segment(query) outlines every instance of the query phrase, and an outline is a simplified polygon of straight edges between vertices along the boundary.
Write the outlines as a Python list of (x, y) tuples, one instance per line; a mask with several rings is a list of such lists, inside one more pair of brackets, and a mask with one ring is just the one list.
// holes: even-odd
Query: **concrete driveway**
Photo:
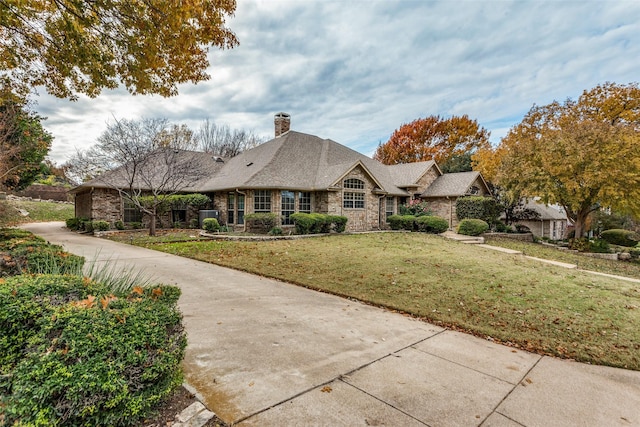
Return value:
[(177, 285), (183, 290), (180, 303), (189, 342), (184, 363), (186, 382), (195, 389), (204, 404), (226, 422), (243, 426), (366, 426), (640, 426), (640, 372), (582, 364), (528, 353), (415, 320), (403, 315), (288, 284), (225, 268), (67, 231), (61, 223), (28, 224), (23, 227), (74, 253), (92, 259), (117, 259), (119, 263), (143, 269), (164, 283)]

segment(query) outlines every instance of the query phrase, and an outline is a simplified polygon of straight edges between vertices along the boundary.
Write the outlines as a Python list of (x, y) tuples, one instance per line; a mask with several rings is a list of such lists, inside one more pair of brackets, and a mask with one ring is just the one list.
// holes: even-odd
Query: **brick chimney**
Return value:
[(290, 124), (291, 120), (289, 114), (282, 112), (276, 114), (274, 118), (275, 132), (275, 137), (278, 137), (290, 130)]

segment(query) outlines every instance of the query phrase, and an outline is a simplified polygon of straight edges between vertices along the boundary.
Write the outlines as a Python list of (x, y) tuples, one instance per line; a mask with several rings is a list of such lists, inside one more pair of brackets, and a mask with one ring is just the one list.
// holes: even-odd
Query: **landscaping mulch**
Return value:
[[(196, 397), (184, 387), (180, 387), (161, 404), (158, 406), (156, 415), (144, 420), (141, 425), (145, 427), (170, 427), (175, 421), (176, 415), (194, 403), (198, 401)], [(228, 425), (215, 416), (206, 423), (204, 427), (227, 427)]]

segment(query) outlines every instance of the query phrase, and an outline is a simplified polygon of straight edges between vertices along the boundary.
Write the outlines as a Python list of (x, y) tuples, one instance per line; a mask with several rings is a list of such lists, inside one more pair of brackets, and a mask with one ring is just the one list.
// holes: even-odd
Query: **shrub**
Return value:
[(495, 223), (500, 213), (500, 209), (498, 203), (492, 197), (474, 196), (469, 196), (465, 197), (461, 197), (456, 200), (456, 215), (459, 220), (468, 219), (480, 219), (488, 223)]
[(403, 228), (402, 224), (402, 218), (404, 218), (400, 215), (392, 215), (387, 217), (387, 221), (389, 224), (391, 229), (394, 230), (400, 230)]
[(270, 230), (269, 230), (268, 234), (274, 236), (279, 236), (283, 234), (283, 232), (282, 228), (278, 227), (274, 227)]
[(141, 222), (130, 222), (129, 224), (132, 229), (141, 229), (143, 225)]
[(418, 230), (423, 232), (439, 234), (447, 230), (449, 227), (448, 221), (443, 218), (436, 216), (420, 216), (415, 219), (415, 223)]
[(295, 213), (290, 216), (290, 219), (294, 222), (296, 229), (296, 234), (325, 234), (331, 232), (332, 230), (338, 233), (341, 233), (345, 231), (347, 222), (348, 221), (347, 217), (317, 213)]
[(95, 231), (105, 231), (109, 230), (110, 226), (109, 222), (101, 220), (97, 220), (92, 222), (92, 229)]
[(412, 215), (402, 215), (401, 217), (401, 221), (402, 227), (404, 230), (413, 231), (415, 227), (415, 223), (416, 217)]
[(6, 424), (62, 426), (135, 425), (152, 410), (155, 405), (181, 383), (182, 376), (180, 368), (186, 342), (177, 303), (180, 292), (176, 287), (135, 288), (129, 293), (113, 293), (103, 286), (77, 276), (17, 276), (2, 284), (0, 341), (2, 358), (4, 420)]
[(216, 232), (220, 230), (220, 227), (219, 223), (216, 218), (205, 218), (203, 221), (203, 229), (209, 232)]
[(590, 241), (589, 251), (595, 253), (609, 253), (610, 251), (609, 243), (606, 241), (602, 239), (596, 239), (592, 241)]
[(333, 230), (337, 233), (343, 233), (346, 229), (346, 225), (348, 221), (348, 218), (344, 216), (333, 215), (329, 217), (332, 224)]
[(487, 222), (479, 219), (464, 219), (459, 223), (457, 231), (459, 234), (473, 236), (477, 236), (485, 232), (489, 229)]
[(74, 218), (70, 218), (66, 219), (66, 227), (71, 230), (78, 230), (80, 225), (81, 219), (82, 218), (72, 217)]
[(189, 227), (192, 229), (197, 229), (199, 226), (199, 220), (196, 218), (192, 218), (189, 222)]
[(417, 217), (431, 215), (431, 211), (429, 208), (428, 202), (417, 199), (411, 199), (407, 204), (399, 205), (399, 211), (400, 215), (409, 215)]
[(309, 234), (314, 221), (311, 214), (305, 213), (295, 213), (290, 215), (290, 219), (295, 223), (296, 234)]
[(254, 214), (249, 214), (244, 217), (247, 229), (250, 231), (254, 231), (267, 232), (276, 225), (277, 219), (277, 215), (273, 213), (252, 213)]
[(640, 240), (640, 236), (636, 233), (630, 230), (618, 229), (612, 229), (604, 231), (600, 234), (600, 238), (606, 241), (611, 244), (627, 247), (633, 247), (637, 246)]
[(116, 229), (119, 230), (124, 230), (125, 228), (124, 222), (120, 220), (117, 220), (114, 224)]

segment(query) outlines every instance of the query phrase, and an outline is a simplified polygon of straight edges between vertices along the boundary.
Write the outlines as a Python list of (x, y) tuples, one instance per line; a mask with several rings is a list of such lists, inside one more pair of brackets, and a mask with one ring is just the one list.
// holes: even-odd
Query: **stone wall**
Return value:
[(428, 198), (424, 200), (428, 202), (429, 209), (431, 210), (433, 215), (441, 217), (448, 221), (449, 225), (449, 229), (455, 229), (459, 222), (456, 215), (456, 208), (455, 204), (456, 200), (455, 198), (437, 197), (439, 198)]
[[(348, 231), (367, 231), (380, 229), (380, 197), (372, 192), (376, 187), (375, 183), (362, 167), (358, 166), (342, 179), (345, 180), (353, 178), (361, 180), (365, 183), (364, 190), (358, 190), (344, 189), (340, 192), (335, 192), (329, 193), (328, 213), (334, 215), (341, 215), (348, 218), (346, 229)], [(342, 199), (345, 192), (359, 192), (363, 191), (365, 195), (364, 205), (364, 209), (348, 209), (343, 207)]]
[(69, 201), (68, 188), (63, 187), (59, 186), (55, 186), (39, 184), (33, 184), (25, 189), (17, 193), (17, 195), (25, 197), (30, 197), (36, 199), (46, 200), (63, 201)]
[(120, 196), (116, 190), (108, 189), (95, 188), (91, 194), (92, 196), (91, 213), (90, 218), (94, 220), (103, 220), (107, 221), (112, 225), (117, 221), (122, 219), (122, 204)]

